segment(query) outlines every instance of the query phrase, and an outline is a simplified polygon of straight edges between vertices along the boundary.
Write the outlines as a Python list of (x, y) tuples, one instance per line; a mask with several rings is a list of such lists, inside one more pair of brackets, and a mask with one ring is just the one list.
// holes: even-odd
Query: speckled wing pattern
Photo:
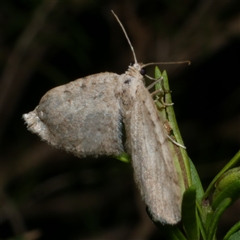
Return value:
[(69, 83), (52, 89), (45, 94), (40, 101), (39, 105), (32, 112), (22, 115), (27, 124), (30, 131), (39, 135), (44, 140), (56, 147), (61, 148), (79, 157), (83, 157), (89, 155), (118, 155), (123, 152), (122, 137), (122, 119), (119, 100), (115, 95), (115, 90), (118, 85), (119, 75), (114, 73), (101, 73), (78, 79)]
[(180, 188), (178, 182), (178, 176), (173, 162), (172, 155), (169, 148), (169, 140), (165, 129), (162, 120), (159, 118), (156, 106), (150, 94), (144, 85), (140, 75), (134, 76), (136, 75), (130, 76), (126, 74), (125, 78), (128, 79), (128, 85), (123, 87), (123, 98), (129, 101), (127, 104), (123, 105), (125, 115), (124, 120), (127, 137), (127, 148), (132, 160), (132, 164), (134, 171), (135, 180), (141, 193), (143, 199), (148, 207), (153, 219), (162, 223), (175, 224), (181, 220), (181, 203)]

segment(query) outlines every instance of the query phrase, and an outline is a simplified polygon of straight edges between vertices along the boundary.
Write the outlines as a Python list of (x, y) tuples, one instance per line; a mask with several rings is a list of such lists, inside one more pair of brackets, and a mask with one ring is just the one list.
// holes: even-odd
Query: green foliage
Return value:
[[(157, 79), (155, 89), (157, 91), (156, 104), (159, 110), (159, 114), (166, 124), (166, 121), (170, 127), (169, 136), (181, 146), (172, 147), (172, 153), (176, 169), (178, 170), (183, 197), (182, 204), (182, 217), (181, 226), (177, 226), (163, 225), (159, 223), (155, 223), (158, 228), (162, 230), (169, 239), (174, 240), (196, 240), (200, 239), (209, 240), (216, 240), (216, 233), (220, 218), (227, 208), (233, 204), (236, 200), (240, 198), (240, 167), (231, 168), (240, 161), (240, 150), (223, 168), (212, 181), (205, 192), (195, 166), (187, 154), (177, 123), (172, 103), (167, 74), (166, 71), (161, 72), (157, 66), (155, 69), (155, 78)], [(240, 220), (225, 235), (224, 240), (235, 240), (240, 238)], [(124, 162), (130, 162), (130, 156), (124, 153), (116, 158)], [(173, 142), (171, 146), (175, 146)]]
[[(181, 156), (178, 156), (178, 161), (181, 161), (185, 168), (181, 168), (183, 172), (181, 176), (186, 176), (179, 179), (186, 182), (183, 184), (186, 188), (183, 194), (182, 209), (182, 226), (160, 226), (158, 222), (156, 225), (164, 231), (168, 237), (168, 239), (181, 240), (183, 239), (194, 240), (202, 239), (207, 240), (215, 240), (219, 222), (222, 215), (226, 210), (230, 206), (238, 199), (240, 198), (240, 167), (232, 168), (240, 161), (240, 150), (217, 175), (209, 185), (206, 191), (204, 192), (202, 184), (196, 169), (190, 158), (189, 158), (185, 149), (178, 146)], [(156, 103), (158, 107), (161, 106), (159, 111), (164, 111), (160, 116), (165, 116), (172, 130), (170, 133), (172, 138), (182, 145), (184, 145), (180, 134), (172, 105), (168, 106), (171, 101), (171, 97), (169, 89), (168, 80), (166, 70), (162, 74), (156, 66), (155, 73), (155, 78), (158, 79), (163, 78), (163, 80), (156, 84), (156, 89), (160, 89), (161, 100), (157, 99)], [(240, 239), (240, 222), (237, 222), (226, 234), (223, 240), (231, 240)]]

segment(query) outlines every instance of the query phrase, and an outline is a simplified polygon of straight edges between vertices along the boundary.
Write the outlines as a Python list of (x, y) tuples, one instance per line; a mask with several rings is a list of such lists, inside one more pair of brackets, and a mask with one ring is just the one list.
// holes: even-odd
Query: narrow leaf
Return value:
[(207, 198), (213, 189), (215, 184), (221, 176), (224, 173), (228, 170), (236, 165), (240, 160), (240, 149), (235, 156), (227, 163), (224, 167), (216, 176), (210, 184), (207, 189), (205, 193), (203, 199)]
[(204, 194), (204, 192), (202, 184), (197, 171), (195, 167), (190, 158), (189, 157), (190, 171), (191, 171), (192, 183), (196, 188), (196, 198), (199, 204), (201, 204), (201, 201)]
[(229, 198), (225, 199), (219, 204), (219, 205), (213, 214), (211, 214), (211, 221), (207, 222), (209, 223), (207, 227), (207, 240), (213, 240), (215, 239), (215, 235), (217, 228), (217, 227), (219, 220), (223, 213), (226, 209), (231, 203), (231, 199)]
[(240, 180), (236, 180), (223, 189), (217, 196), (214, 200), (213, 199), (212, 206), (213, 210), (217, 208), (220, 203), (226, 198), (231, 198), (233, 204), (239, 197), (240, 199)]
[[(228, 231), (223, 240), (229, 240), (240, 239), (240, 221), (238, 222)], [(238, 236), (238, 238), (234, 238), (237, 236)]]
[(187, 240), (185, 236), (183, 234), (179, 229), (177, 226), (165, 225), (163, 225), (159, 223), (155, 223), (158, 228), (162, 231), (167, 238), (167, 239), (172, 240)]
[[(166, 71), (162, 73), (157, 66), (155, 69), (155, 78), (159, 80), (162, 76), (164, 80), (156, 84), (155, 89), (157, 90), (161, 89), (161, 94), (159, 98), (156, 102), (156, 104), (160, 110), (160, 117), (165, 120), (165, 126), (167, 130), (170, 137), (179, 144), (184, 145), (181, 136), (177, 123), (173, 107), (173, 106), (168, 105), (172, 103), (171, 96), (169, 88), (168, 79)], [(168, 145), (172, 146), (171, 149), (175, 166), (179, 176), (179, 182), (181, 189), (182, 195), (187, 188), (191, 185), (191, 180), (189, 164), (188, 160), (188, 156), (186, 150), (178, 146), (170, 140), (168, 141), (172, 142)]]
[(239, 240), (240, 238), (240, 230), (238, 231), (232, 235), (231, 234), (231, 238), (230, 236), (228, 240)]
[(182, 220), (187, 237), (187, 239), (199, 239), (199, 230), (197, 225), (196, 212), (197, 212), (196, 205), (196, 190), (195, 186), (192, 186), (186, 190), (183, 196), (182, 211)]
[(117, 156), (115, 156), (115, 158), (121, 161), (126, 163), (130, 163), (130, 159), (131, 159), (129, 155), (127, 153), (123, 152), (121, 155)]

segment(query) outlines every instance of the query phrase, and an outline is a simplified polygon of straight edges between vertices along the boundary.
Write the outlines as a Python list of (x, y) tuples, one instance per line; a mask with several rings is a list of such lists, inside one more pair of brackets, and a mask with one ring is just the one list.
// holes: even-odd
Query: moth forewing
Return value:
[(101, 73), (78, 79), (69, 83), (50, 90), (43, 96), (35, 110), (27, 114), (24, 114), (23, 117), (27, 124), (29, 130), (38, 134), (44, 140), (56, 147), (61, 148), (79, 157), (83, 157), (89, 155), (120, 155), (123, 151), (121, 123), (122, 119), (119, 100), (115, 95), (115, 90), (119, 84), (119, 75), (112, 73)]
[[(135, 179), (142, 196), (151, 213), (153, 220), (163, 222), (161, 223), (176, 224), (181, 218), (181, 199), (180, 190), (178, 182), (178, 176), (172, 160), (171, 152), (169, 148), (169, 141), (162, 122), (158, 115), (156, 107), (150, 94), (143, 84), (141, 79), (128, 77), (130, 81), (123, 92), (124, 98), (128, 96), (128, 100), (132, 99), (128, 105), (124, 105), (124, 121), (128, 140), (127, 145), (129, 153), (131, 156)], [(135, 89), (135, 95), (132, 95), (133, 89)]]

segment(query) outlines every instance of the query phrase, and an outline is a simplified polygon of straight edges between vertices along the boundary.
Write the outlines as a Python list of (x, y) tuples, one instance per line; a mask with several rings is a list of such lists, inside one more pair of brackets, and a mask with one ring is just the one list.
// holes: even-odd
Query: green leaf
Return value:
[(229, 238), (228, 240), (239, 240), (240, 238), (240, 229), (239, 231), (235, 233), (230, 237)]
[[(204, 240), (208, 239), (206, 237), (206, 231), (205, 227), (203, 223), (202, 217), (199, 216), (199, 212), (198, 211), (196, 215), (197, 225), (200, 231), (201, 235), (202, 238), (199, 238)], [(199, 211), (199, 206), (197, 205), (199, 205), (196, 201), (196, 204)]]
[(194, 185), (196, 189), (196, 198), (197, 214), (196, 218), (197, 222), (197, 225), (201, 233), (202, 237), (204, 240), (206, 239), (206, 235), (204, 226), (205, 220), (205, 216), (202, 209), (202, 198), (204, 194), (204, 191), (199, 176), (195, 167), (190, 158), (189, 157), (190, 168), (192, 180), (193, 187)]
[(191, 171), (192, 183), (196, 188), (196, 198), (199, 204), (201, 204), (202, 198), (204, 194), (204, 192), (202, 184), (197, 171), (195, 167), (190, 158), (189, 157), (190, 171)]
[(186, 238), (183, 234), (179, 229), (177, 226), (165, 225), (160, 224), (162, 223), (155, 223), (158, 228), (162, 231), (167, 238), (167, 239), (172, 240), (187, 240)]
[(228, 186), (228, 185), (237, 180), (240, 180), (240, 167), (236, 167), (236, 168), (231, 169), (224, 173), (219, 179), (216, 183), (215, 185), (216, 189), (214, 195), (213, 194), (213, 199), (215, 199), (220, 192)]
[(203, 197), (204, 199), (207, 198), (213, 189), (215, 184), (221, 176), (221, 175), (234, 166), (240, 161), (240, 149), (235, 156), (231, 159), (217, 175), (210, 184), (207, 189)]
[(219, 204), (217, 208), (214, 212), (215, 213), (210, 213), (208, 219), (208, 223), (206, 227), (207, 229), (207, 240), (213, 240), (215, 239), (215, 235), (217, 228), (217, 227), (219, 220), (223, 213), (226, 209), (231, 203), (231, 199), (230, 198), (226, 198), (228, 199), (225, 199)]
[(238, 222), (228, 231), (223, 240), (239, 240), (240, 238), (240, 222)]
[(182, 209), (182, 220), (184, 228), (186, 233), (187, 239), (199, 239), (199, 231), (197, 223), (196, 215), (197, 211), (196, 206), (196, 190), (195, 186), (192, 186), (186, 190), (183, 196)]
[(121, 161), (126, 163), (130, 163), (131, 162), (130, 159), (131, 159), (129, 154), (128, 154), (124, 152), (120, 155), (118, 156), (113, 157)]
[[(171, 129), (169, 136), (173, 139), (179, 144), (184, 145), (178, 126), (175, 115), (173, 106), (167, 106), (172, 103), (172, 101), (168, 81), (168, 77), (166, 71), (161, 72), (158, 67), (155, 67), (155, 78), (159, 80), (162, 76), (164, 80), (160, 83), (156, 83), (155, 90), (162, 89), (163, 93), (161, 97), (165, 103), (165, 104), (160, 101), (156, 100), (156, 104), (160, 109), (160, 115), (165, 121), (165, 128), (166, 126)], [(191, 185), (191, 176), (190, 172), (189, 161), (187, 153), (185, 149), (176, 145), (175, 143), (171, 143), (174, 163), (179, 176), (179, 182), (181, 187), (182, 195), (186, 189)]]
[(227, 198), (231, 198), (233, 204), (239, 197), (240, 199), (240, 180), (237, 180), (233, 182), (226, 187), (219, 193), (218, 194), (213, 201), (211, 205), (212, 205), (213, 210), (217, 208), (220, 203), (225, 199)]

